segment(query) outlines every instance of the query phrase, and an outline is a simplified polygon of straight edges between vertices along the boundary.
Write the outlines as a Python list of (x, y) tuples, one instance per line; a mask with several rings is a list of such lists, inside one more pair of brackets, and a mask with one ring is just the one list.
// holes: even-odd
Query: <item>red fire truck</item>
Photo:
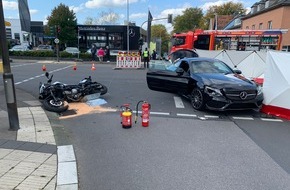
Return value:
[(172, 37), (172, 44), (171, 53), (179, 49), (191, 49), (216, 50), (222, 50), (220, 49), (228, 50), (251, 51), (258, 51), (262, 50), (267, 49), (281, 50), (282, 30), (201, 30), (199, 29), (194, 31), (190, 31), (186, 33), (175, 33)]

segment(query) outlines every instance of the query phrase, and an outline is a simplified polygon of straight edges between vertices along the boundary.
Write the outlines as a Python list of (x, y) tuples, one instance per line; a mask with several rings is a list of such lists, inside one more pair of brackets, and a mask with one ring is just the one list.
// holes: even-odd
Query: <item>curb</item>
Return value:
[(78, 182), (77, 167), (76, 160), (73, 147), (72, 145), (65, 145), (63, 146), (58, 146), (57, 149), (58, 164), (57, 177), (57, 181), (56, 190), (67, 189), (74, 190), (78, 190)]

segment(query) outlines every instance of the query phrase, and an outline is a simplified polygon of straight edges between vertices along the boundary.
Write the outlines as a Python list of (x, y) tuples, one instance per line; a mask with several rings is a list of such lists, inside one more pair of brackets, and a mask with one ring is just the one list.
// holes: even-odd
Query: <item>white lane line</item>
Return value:
[(254, 120), (254, 118), (250, 117), (239, 117), (233, 116), (232, 118), (236, 120)]
[(268, 121), (279, 122), (283, 122), (283, 120), (279, 119), (275, 119), (265, 118), (261, 118), (262, 121)]
[(162, 112), (150, 112), (150, 114), (157, 115), (170, 115), (170, 113)]
[[(44, 74), (40, 74), (42, 75), (33, 76), (35, 77), (30, 77), (29, 79), (25, 79), (21, 81), (13, 83), (16, 85), (20, 85), (19, 84), (27, 82), (33, 80), (42, 76), (44, 76)], [(68, 66), (54, 70), (53, 70), (48, 73), (52, 73), (60, 71), (71, 67), (71, 66), (72, 65)]]
[(215, 118), (219, 118), (219, 116), (211, 115), (204, 115), (205, 118), (210, 118), (214, 119)]
[(28, 63), (28, 64), (14, 65), (10, 66), (12, 67), (10, 68), (19, 67), (30, 65), (33, 65), (37, 63)]
[(177, 116), (186, 117), (197, 117), (197, 115), (193, 114), (185, 114), (177, 113)]
[(174, 97), (174, 100), (176, 108), (185, 108), (181, 98), (179, 97)]

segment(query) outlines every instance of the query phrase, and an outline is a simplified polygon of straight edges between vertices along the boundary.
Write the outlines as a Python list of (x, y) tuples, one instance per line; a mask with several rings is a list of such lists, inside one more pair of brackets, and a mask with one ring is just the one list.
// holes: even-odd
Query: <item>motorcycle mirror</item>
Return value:
[(49, 73), (47, 72), (46, 71), (45, 76), (48, 78), (49, 77)]
[(52, 74), (48, 81), (48, 83), (51, 83), (53, 76)]

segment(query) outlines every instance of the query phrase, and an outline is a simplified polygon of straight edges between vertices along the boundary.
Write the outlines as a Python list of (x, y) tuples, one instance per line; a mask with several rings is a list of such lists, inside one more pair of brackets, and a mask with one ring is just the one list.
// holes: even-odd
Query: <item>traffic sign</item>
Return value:
[(59, 39), (57, 38), (56, 37), (54, 41), (57, 45), (59, 43)]

